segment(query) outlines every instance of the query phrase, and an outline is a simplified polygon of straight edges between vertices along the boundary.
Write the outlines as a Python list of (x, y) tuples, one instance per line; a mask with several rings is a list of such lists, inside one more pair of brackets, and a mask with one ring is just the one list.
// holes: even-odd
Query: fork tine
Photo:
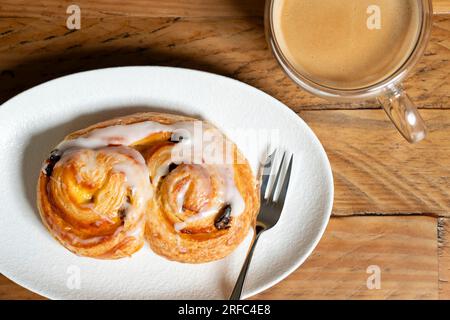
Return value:
[(283, 152), (283, 154), (280, 164), (276, 173), (276, 177), (274, 183), (273, 182), (272, 187), (269, 197), (268, 195), (268, 200), (269, 200), (273, 201), (275, 196), (275, 192), (277, 188), (278, 183), (281, 173), (283, 167), (284, 161), (286, 154), (286, 152)]
[(291, 155), (289, 162), (289, 163), (284, 179), (277, 202), (278, 203), (282, 205), (284, 205), (284, 203), (286, 196), (290, 179), (293, 163), (293, 155)]
[(267, 157), (266, 161), (263, 166), (262, 171), (261, 193), (261, 202), (265, 197), (265, 195), (268, 183), (272, 169), (273, 163), (274, 158), (277, 150), (275, 150)]

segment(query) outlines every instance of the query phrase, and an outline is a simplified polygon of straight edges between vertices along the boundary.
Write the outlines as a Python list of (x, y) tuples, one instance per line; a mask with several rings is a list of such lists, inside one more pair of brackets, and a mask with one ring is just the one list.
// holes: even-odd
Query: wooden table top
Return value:
[[(263, 0), (168, 0), (162, 1), (128, 0), (126, 5), (113, 0), (77, 0), (81, 10), (81, 30), (69, 31), (66, 27), (66, 8), (72, 1), (60, 0), (0, 0), (0, 104), (29, 87), (60, 76), (84, 70), (123, 65), (165, 65), (192, 68), (217, 73), (243, 81), (264, 91), (286, 104), (308, 123), (325, 147), (331, 163), (335, 180), (335, 195), (333, 215), (325, 234), (315, 251), (299, 269), (277, 285), (254, 297), (258, 299), (450, 299), (450, 0), (434, 0), (435, 17), (431, 40), (425, 56), (404, 85), (420, 109), (430, 131), (428, 139), (416, 145), (408, 145), (397, 132), (377, 103), (349, 104), (330, 102), (314, 97), (298, 88), (284, 75), (267, 48), (263, 30)], [(17, 285), (0, 274), (0, 299), (41, 299), (43, 298)], [(366, 282), (370, 275), (366, 271), (370, 265), (378, 265), (381, 271), (381, 289), (368, 289)]]

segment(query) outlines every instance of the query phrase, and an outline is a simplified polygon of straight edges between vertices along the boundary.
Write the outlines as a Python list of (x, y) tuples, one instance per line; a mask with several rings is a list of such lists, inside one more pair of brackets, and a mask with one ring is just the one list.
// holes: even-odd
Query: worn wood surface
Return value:
[[(76, 1), (66, 0), (37, 0), (33, 1), (23, 0), (2, 0), (0, 4), (0, 17), (65, 17), (65, 11), (68, 5), (75, 3), (81, 7), (85, 15), (89, 17), (116, 16), (153, 17), (239, 17), (262, 16), (264, 11), (264, 0), (197, 0), (193, 1), (177, 0), (167, 0), (161, 1), (149, 0), (127, 0), (125, 6), (122, 2), (115, 0), (80, 0)], [(450, 4), (448, 0), (433, 0), (434, 13), (439, 14), (450, 12)]]
[[(0, 103), (22, 91), (41, 82), (78, 71), (115, 66), (130, 65), (166, 65), (192, 68), (217, 73), (235, 78), (263, 90), (283, 102), (296, 111), (315, 109), (335, 109), (380, 108), (377, 102), (371, 102), (360, 104), (347, 104), (325, 101), (301, 90), (284, 74), (270, 54), (265, 41), (262, 19), (257, 17), (220, 19), (202, 18), (151, 18), (115, 17), (89, 18), (82, 19), (81, 30), (73, 32), (67, 30), (64, 19), (57, 23), (52, 19), (18, 18), (4, 18), (0, 20)], [(450, 108), (450, 16), (436, 16), (432, 36), (425, 56), (405, 83), (405, 87), (410, 95), (420, 108)]]
[(22, 287), (0, 274), (0, 300), (40, 300), (45, 298)]
[[(332, 218), (324, 236), (315, 250), (302, 267), (278, 284), (255, 297), (257, 299), (438, 299), (438, 267), (436, 233), (437, 221), (430, 217), (358, 217)], [(366, 271), (369, 266), (378, 266), (380, 270), (380, 288), (369, 289), (367, 285), (367, 278), (373, 274)]]
[(433, 0), (433, 5), (435, 14), (436, 13), (445, 14), (449, 14), (450, 12), (450, 1), (448, 0)]
[(335, 183), (334, 215), (403, 214), (422, 214), (434, 216), (449, 216), (450, 212), (450, 110), (422, 110), (422, 114), (427, 123), (429, 130), (428, 138), (417, 145), (406, 144), (382, 110), (323, 110), (321, 111), (303, 111), (298, 113), (313, 129), (325, 147), (332, 166)]
[(439, 274), (439, 295), (441, 299), (450, 300), (450, 219), (446, 218), (440, 218), (438, 221), (438, 254), (439, 264), (438, 268)]
[[(431, 217), (411, 217), (397, 216), (395, 217), (356, 217), (332, 218), (325, 234), (318, 246), (302, 267), (272, 288), (252, 298), (255, 299), (437, 299), (439, 292), (445, 293), (444, 289), (438, 290), (438, 263), (436, 234), (437, 220)], [(8, 279), (0, 277), (0, 298), (31, 299), (39, 298), (39, 296), (16, 285)], [(371, 274), (367, 273), (367, 268), (372, 265), (379, 266), (381, 273), (381, 289), (367, 289), (367, 279)], [(449, 274), (450, 263), (446, 269)], [(439, 286), (443, 283), (441, 279)]]
[[(264, 38), (263, 13), (263, 0), (168, 0), (164, 1), (130, 0), (124, 5), (115, 0), (76, 1), (82, 11), (82, 30), (70, 31), (66, 28), (66, 8), (71, 1), (51, 0), (31, 1), (17, 0), (0, 0), (0, 104), (20, 92), (44, 81), (75, 72), (105, 67), (128, 65), (165, 65), (192, 68), (217, 73), (243, 81), (268, 93), (286, 104), (308, 123), (324, 145), (332, 165), (335, 182), (334, 217), (317, 249), (302, 267), (275, 287), (254, 298), (261, 299), (310, 299), (314, 298), (337, 299), (404, 299), (423, 299), (450, 298), (450, 109), (450, 14), (450, 0), (434, 0), (435, 17), (431, 40), (425, 56), (405, 83), (406, 88), (421, 110), (430, 130), (428, 139), (414, 146), (403, 141), (376, 102), (346, 104), (324, 101), (300, 90), (282, 72), (269, 52)], [(39, 297), (0, 275), (0, 299), (34, 299)], [(379, 265), (382, 272), (382, 289), (369, 290), (366, 285), (368, 265)]]

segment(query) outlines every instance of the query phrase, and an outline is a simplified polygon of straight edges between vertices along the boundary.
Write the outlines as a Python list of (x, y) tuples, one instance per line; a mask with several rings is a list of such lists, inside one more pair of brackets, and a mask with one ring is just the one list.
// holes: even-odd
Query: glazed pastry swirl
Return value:
[[(101, 123), (71, 134), (58, 146), (45, 163), (39, 179), (38, 190), (38, 206), (43, 221), (54, 237), (68, 249), (80, 255), (98, 258), (119, 258), (130, 255), (142, 247), (144, 236), (156, 253), (169, 259), (182, 262), (199, 263), (220, 259), (231, 253), (247, 234), (255, 219), (259, 204), (255, 182), (250, 167), (235, 145), (210, 124), (187, 117), (156, 113), (142, 113)], [(195, 139), (196, 126), (201, 123), (201, 140)], [(204, 150), (216, 150), (211, 154), (220, 154), (218, 159), (211, 159)]]
[(146, 231), (146, 236), (152, 249), (157, 253), (173, 260), (192, 263), (200, 263), (222, 258), (229, 254), (245, 237), (253, 221), (259, 204), (255, 195), (252, 173), (247, 163), (241, 164), (229, 164), (219, 165), (182, 163), (178, 165), (169, 162), (169, 156), (174, 145), (165, 142), (151, 148), (145, 156), (149, 167), (149, 171), (155, 194), (151, 201), (151, 206)]
[[(40, 210), (43, 220), (54, 236), (70, 250), (80, 255), (101, 258), (118, 258), (130, 255), (143, 246), (143, 239), (144, 215), (148, 207), (148, 200), (151, 195), (151, 189), (147, 177), (148, 171), (141, 155), (136, 150), (126, 147), (120, 146), (101, 148), (97, 150), (78, 148), (69, 149), (62, 154), (60, 159), (54, 164), (49, 160), (44, 168), (46, 175), (41, 175), (39, 186), (40, 202)], [(58, 149), (53, 155), (57, 154), (63, 152)]]

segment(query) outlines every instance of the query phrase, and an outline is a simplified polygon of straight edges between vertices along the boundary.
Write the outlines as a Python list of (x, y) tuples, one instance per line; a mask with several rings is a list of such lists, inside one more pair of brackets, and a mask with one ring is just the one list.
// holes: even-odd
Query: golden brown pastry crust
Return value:
[[(220, 259), (230, 254), (245, 237), (253, 223), (259, 208), (259, 200), (255, 180), (249, 165), (235, 145), (229, 142), (233, 149), (233, 163), (230, 167), (233, 173), (233, 183), (244, 201), (245, 209), (240, 214), (229, 218), (224, 228), (217, 229), (218, 217), (224, 213), (228, 204), (222, 201), (219, 186), (224, 183), (222, 176), (215, 165), (181, 164), (155, 181), (160, 168), (166, 160), (171, 149), (176, 143), (169, 141), (171, 133), (163, 132), (154, 134), (140, 142), (130, 146), (125, 146), (125, 151), (115, 146), (94, 151), (87, 149), (78, 150), (69, 155), (64, 161), (56, 163), (50, 177), (42, 170), (38, 184), (38, 207), (43, 221), (54, 237), (63, 245), (74, 253), (89, 257), (113, 259), (128, 256), (141, 248), (143, 244), (143, 231), (153, 251), (169, 259), (189, 263), (200, 263)], [(125, 201), (133, 203), (132, 194), (124, 189), (120, 174), (110, 170), (129, 148), (140, 153), (145, 160), (153, 190), (146, 206), (133, 211), (133, 218), (128, 223), (119, 216)], [(95, 212), (102, 223), (96, 222), (96, 214), (86, 214), (79, 207), (86, 198), (88, 202), (104, 201), (98, 204), (101, 209), (107, 197), (91, 199), (92, 194), (99, 195), (95, 185), (88, 187), (95, 191), (79, 192), (77, 183), (69, 184), (79, 172), (87, 158), (95, 158), (95, 166), (105, 167), (109, 173), (108, 179), (115, 176), (118, 181), (110, 181), (111, 194), (120, 198), (113, 201), (105, 212)], [(102, 122), (68, 135), (64, 141), (72, 140), (86, 135), (97, 129), (118, 125), (126, 125), (148, 121), (169, 125), (185, 121), (199, 121), (196, 119), (178, 115), (149, 112), (131, 115)], [(214, 214), (190, 222), (190, 217), (194, 217), (214, 204), (221, 208)], [(76, 188), (75, 197), (71, 197), (67, 189)], [(65, 190), (60, 189), (61, 184), (53, 181), (65, 181)], [(103, 188), (106, 173), (100, 176)], [(109, 215), (108, 223), (104, 222), (104, 215)], [(176, 209), (182, 199), (182, 210)], [(81, 243), (79, 238), (92, 239)], [(107, 148), (118, 148), (111, 153)]]
[[(151, 208), (149, 212), (145, 235), (153, 251), (172, 260), (191, 263), (201, 263), (220, 259), (231, 253), (246, 236), (259, 208), (259, 202), (256, 194), (254, 181), (251, 170), (247, 163), (234, 165), (234, 181), (245, 203), (245, 210), (239, 215), (231, 218), (230, 224), (225, 229), (217, 229), (215, 223), (218, 217), (224, 211), (189, 224), (183, 229), (178, 232), (175, 228), (176, 224), (183, 223), (188, 217), (196, 214), (210, 203), (217, 199), (216, 185), (220, 179), (212, 166), (200, 167), (193, 165), (182, 165), (173, 170), (162, 182), (157, 183), (154, 197), (151, 201)], [(185, 192), (185, 200), (183, 204), (183, 214), (176, 210), (178, 195)], [(154, 154), (148, 158), (150, 163), (160, 156)], [(154, 170), (150, 170), (150, 174), (154, 173)]]

